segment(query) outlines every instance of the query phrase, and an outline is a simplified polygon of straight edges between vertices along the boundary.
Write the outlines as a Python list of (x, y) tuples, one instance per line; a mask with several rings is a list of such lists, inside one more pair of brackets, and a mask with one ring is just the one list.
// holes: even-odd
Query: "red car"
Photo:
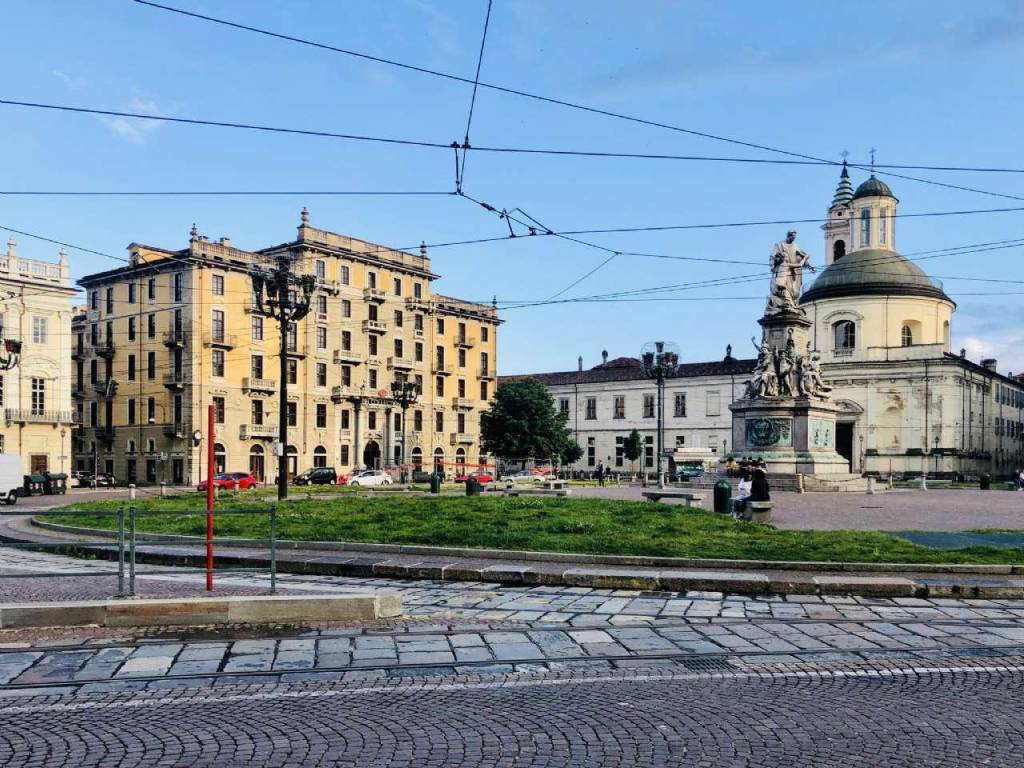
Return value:
[(456, 476), (455, 482), (463, 483), (468, 481), (469, 477), (474, 477), (479, 483), (484, 484), (492, 482), (494, 479), (493, 475), (485, 471), (477, 471), (469, 473), (463, 473)]
[[(238, 489), (245, 490), (258, 486), (259, 482), (251, 473), (236, 472), (230, 473), (223, 473), (215, 475), (213, 479), (213, 485), (215, 489), (232, 490)], [(204, 491), (207, 489), (207, 481), (203, 480), (198, 483), (197, 490)]]

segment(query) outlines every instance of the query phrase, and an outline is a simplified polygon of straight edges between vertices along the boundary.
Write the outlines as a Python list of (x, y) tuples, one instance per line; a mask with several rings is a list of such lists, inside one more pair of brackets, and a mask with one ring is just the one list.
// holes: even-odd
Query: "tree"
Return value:
[(623, 456), (630, 461), (632, 465), (632, 471), (635, 472), (635, 462), (641, 457), (643, 448), (641, 436), (637, 430), (633, 429), (623, 442)]
[(484, 450), (505, 459), (548, 459), (559, 456), (565, 462), (566, 457), (580, 451), (572, 437), (566, 423), (566, 416), (557, 411), (552, 398), (545, 386), (535, 379), (526, 378), (502, 383), (496, 390), (490, 409), (481, 414), (481, 431)]
[(570, 439), (562, 451), (560, 458), (563, 467), (566, 467), (578, 461), (583, 455), (583, 450), (576, 441)]

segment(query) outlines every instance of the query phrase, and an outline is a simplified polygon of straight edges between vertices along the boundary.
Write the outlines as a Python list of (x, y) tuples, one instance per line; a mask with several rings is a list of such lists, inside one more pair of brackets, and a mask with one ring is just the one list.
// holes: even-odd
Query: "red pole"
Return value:
[(213, 538), (214, 531), (213, 524), (214, 496), (214, 424), (215, 416), (214, 407), (212, 403), (208, 408), (207, 453), (207, 482), (206, 495), (207, 509), (206, 532), (206, 591), (213, 591), (213, 569), (214, 565)]

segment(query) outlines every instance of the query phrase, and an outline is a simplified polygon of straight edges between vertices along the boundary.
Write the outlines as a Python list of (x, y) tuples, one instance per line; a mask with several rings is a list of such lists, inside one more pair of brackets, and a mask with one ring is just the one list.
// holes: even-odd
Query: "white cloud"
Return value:
[(65, 86), (72, 90), (80, 90), (85, 87), (86, 83), (85, 79), (81, 77), (76, 77), (68, 74), (60, 70), (53, 70), (52, 74), (64, 83)]
[[(115, 134), (123, 137), (132, 143), (139, 144), (144, 143), (149, 134), (156, 130), (160, 125), (158, 121), (122, 117), (104, 116), (99, 119)], [(134, 96), (127, 105), (123, 106), (123, 111), (161, 115), (162, 111), (155, 100)]]
[(997, 358), (999, 372), (1004, 374), (1024, 372), (1024, 332), (1017, 330), (1011, 332), (989, 336), (984, 339), (972, 336), (961, 338), (959, 347), (965, 349), (968, 358), (976, 362), (986, 358)]

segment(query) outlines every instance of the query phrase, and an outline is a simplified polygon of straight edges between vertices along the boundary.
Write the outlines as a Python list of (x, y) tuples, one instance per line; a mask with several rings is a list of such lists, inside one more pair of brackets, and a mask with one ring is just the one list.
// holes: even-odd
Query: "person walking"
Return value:
[(604, 477), (605, 475), (603, 463), (599, 462), (597, 466), (596, 473), (596, 477), (599, 488), (604, 486)]

